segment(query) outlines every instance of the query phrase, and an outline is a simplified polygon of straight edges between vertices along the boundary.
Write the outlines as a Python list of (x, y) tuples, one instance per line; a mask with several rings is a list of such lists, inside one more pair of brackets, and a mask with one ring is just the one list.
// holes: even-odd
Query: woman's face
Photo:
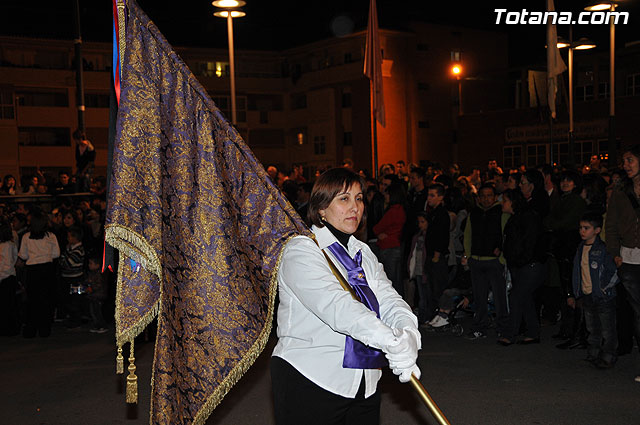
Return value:
[(73, 215), (69, 213), (66, 213), (63, 219), (63, 223), (65, 227), (70, 227), (74, 225), (75, 223), (75, 221)]
[(524, 176), (522, 176), (520, 183), (520, 188), (523, 194), (527, 199), (530, 198), (534, 188), (534, 185), (528, 181), (528, 179)]
[(561, 180), (560, 184), (560, 188), (563, 193), (565, 193), (573, 191), (575, 187), (575, 183), (572, 180), (564, 178), (566, 179)]
[(11, 177), (12, 178), (8, 178), (6, 182), (6, 187), (9, 188), (14, 188), (16, 183), (15, 179)]
[(352, 234), (358, 229), (364, 210), (364, 197), (360, 184), (353, 184), (352, 186), (339, 192), (334, 198), (326, 209), (319, 211), (321, 217), (338, 230), (348, 234)]
[(623, 168), (629, 178), (632, 178), (639, 174), (640, 168), (640, 164), (638, 158), (634, 156), (631, 152), (626, 152), (623, 156)]
[(502, 200), (502, 211), (506, 213), (513, 214), (513, 209), (512, 202), (507, 196), (503, 195)]
[(510, 189), (514, 190), (517, 189), (517, 184), (516, 179), (511, 176), (509, 176), (508, 179), (507, 188)]

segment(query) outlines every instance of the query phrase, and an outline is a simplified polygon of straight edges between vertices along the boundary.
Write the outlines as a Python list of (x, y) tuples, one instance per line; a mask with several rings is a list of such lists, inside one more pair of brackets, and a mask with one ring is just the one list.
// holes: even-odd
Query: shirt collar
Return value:
[[(317, 227), (316, 225), (312, 225), (312, 230), (316, 237), (318, 244), (321, 249), (325, 249), (330, 245), (338, 241), (331, 231), (325, 226), (321, 228)], [(356, 249), (355, 242), (356, 238), (352, 235), (349, 239), (347, 249), (350, 255), (355, 254), (352, 252)]]

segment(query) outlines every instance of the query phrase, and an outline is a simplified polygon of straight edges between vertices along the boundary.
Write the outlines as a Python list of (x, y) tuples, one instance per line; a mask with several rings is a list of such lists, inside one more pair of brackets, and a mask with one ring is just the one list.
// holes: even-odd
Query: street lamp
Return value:
[(462, 82), (461, 75), (463, 71), (461, 64), (457, 63), (453, 63), (451, 67), (450, 71), (453, 76), (457, 79), (458, 83), (458, 114), (459, 116), (463, 115), (462, 96), (462, 89), (461, 84)]
[(575, 155), (574, 132), (573, 89), (573, 50), (585, 50), (594, 48), (597, 46), (592, 42), (584, 37), (574, 42), (572, 39), (572, 30), (570, 26), (570, 39), (568, 42), (565, 40), (559, 39), (557, 45), (558, 48), (568, 48), (568, 64), (569, 86), (569, 162), (574, 165)]
[(247, 3), (241, 0), (217, 0), (212, 2), (212, 5), (220, 9), (215, 12), (214, 16), (228, 19), (227, 20), (229, 55), (230, 75), (231, 95), (231, 120), (234, 127), (237, 123), (236, 114), (235, 76), (234, 58), (233, 35), (233, 18), (239, 18), (245, 16), (245, 12), (239, 9)]
[[(613, 17), (609, 15), (610, 37), (610, 42), (609, 93), (609, 129), (608, 146), (609, 166), (615, 166), (617, 162), (617, 150), (614, 125), (615, 123), (615, 26)], [(613, 13), (620, 2), (608, 0), (595, 2), (583, 9), (587, 11), (601, 11), (608, 10)]]

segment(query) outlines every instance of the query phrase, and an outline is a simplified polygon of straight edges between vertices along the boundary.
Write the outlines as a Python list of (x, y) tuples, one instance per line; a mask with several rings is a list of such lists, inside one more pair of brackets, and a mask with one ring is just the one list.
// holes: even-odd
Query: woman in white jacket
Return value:
[[(278, 342), (273, 353), (271, 368), (276, 424), (379, 424), (380, 395), (377, 391), (377, 383), (381, 376), (381, 368), (388, 365), (402, 382), (408, 382), (412, 373), (419, 378), (421, 372), (416, 365), (417, 354), (421, 341), (416, 318), (409, 307), (393, 288), (380, 263), (367, 245), (352, 236), (360, 224), (364, 210), (363, 182), (356, 173), (338, 167), (322, 174), (314, 185), (309, 203), (308, 214), (316, 240), (302, 236), (292, 239), (284, 249), (279, 272)], [(326, 254), (360, 297), (360, 302), (342, 288), (330, 269)]]

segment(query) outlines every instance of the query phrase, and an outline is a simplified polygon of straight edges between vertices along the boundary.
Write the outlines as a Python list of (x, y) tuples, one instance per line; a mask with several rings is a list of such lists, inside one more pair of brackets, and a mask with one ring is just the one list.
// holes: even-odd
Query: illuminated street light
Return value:
[(461, 66), (456, 64), (452, 66), (451, 71), (452, 74), (459, 77), (460, 73), (461, 75), (462, 70)]
[(572, 38), (572, 31), (570, 27), (570, 41), (559, 38), (557, 44), (558, 48), (564, 48), (568, 47), (568, 64), (569, 86), (569, 160), (572, 165), (574, 162), (574, 109), (573, 82), (573, 50), (585, 50), (594, 48), (597, 46), (592, 42), (585, 38), (581, 38), (575, 42), (571, 40)]
[(227, 19), (228, 38), (229, 50), (230, 79), (231, 91), (230, 95), (231, 99), (231, 120), (234, 127), (237, 123), (236, 114), (235, 76), (234, 56), (233, 37), (233, 18), (238, 18), (246, 16), (245, 12), (239, 9), (247, 3), (241, 0), (217, 0), (212, 2), (212, 5), (221, 9), (214, 12), (214, 16)]

